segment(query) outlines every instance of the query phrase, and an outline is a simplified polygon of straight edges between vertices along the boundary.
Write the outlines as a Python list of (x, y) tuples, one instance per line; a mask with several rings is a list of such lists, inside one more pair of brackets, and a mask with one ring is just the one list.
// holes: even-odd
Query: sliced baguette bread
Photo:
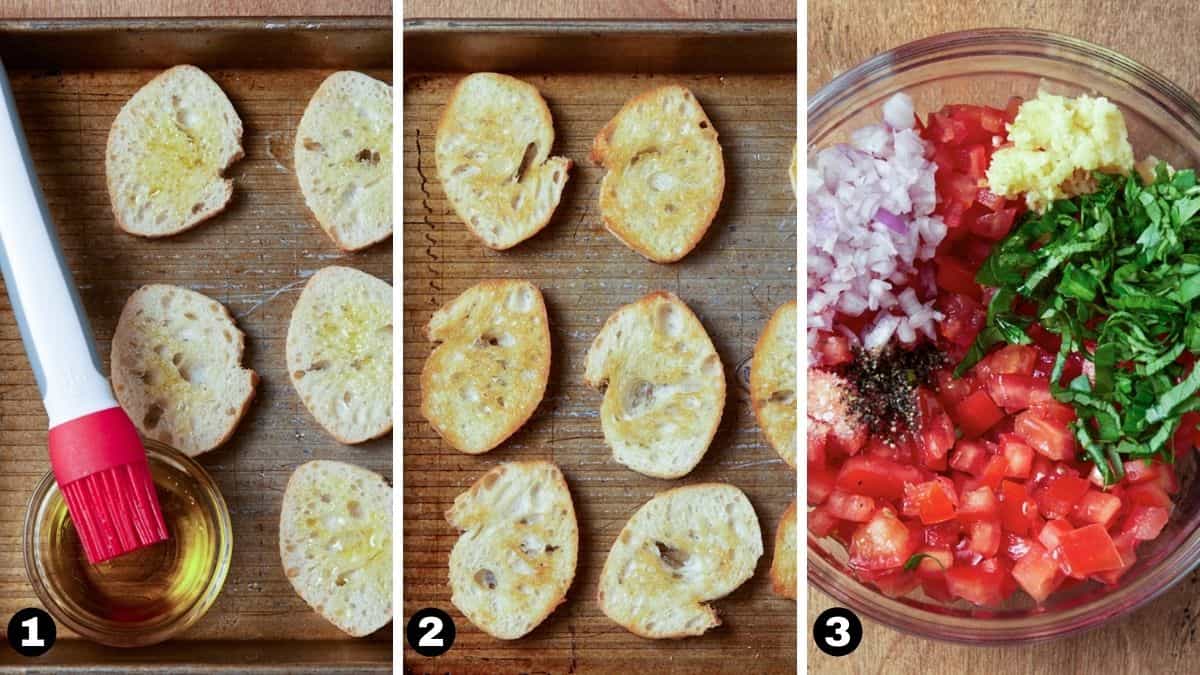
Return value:
[(286, 577), (304, 601), (339, 629), (355, 637), (365, 636), (386, 625), (392, 617), (392, 488), (382, 476), (364, 468), (336, 461), (318, 460), (304, 463), (292, 474), (283, 497), (279, 536), (280, 555)]
[(503, 463), (485, 473), (469, 490), (459, 495), (445, 516), (450, 524), (462, 532), (450, 555), (451, 602), (476, 626), (499, 640), (521, 638), (541, 623), (564, 599), (574, 577), (578, 553), (578, 529), (571, 494), (560, 470), (551, 462), (539, 461)]
[(225, 443), (250, 405), (259, 379), (254, 371), (242, 367), (244, 336), (224, 306), (202, 294), (179, 286), (155, 284), (141, 287), (125, 303), (112, 340), (111, 371), (114, 390), (120, 404), (144, 435), (159, 440), (193, 457)]
[(677, 478), (690, 472), (704, 455), (718, 427), (725, 403), (726, 383), (722, 363), (700, 321), (679, 298), (661, 290), (619, 309), (606, 321), (585, 356), (585, 380), (588, 385), (605, 391), (600, 413), (602, 429), (616, 461), (644, 475), (660, 478)]
[(294, 166), (306, 204), (326, 233), (341, 250), (352, 251), (360, 250), (391, 236), (393, 229), (392, 141), (393, 117), (392, 86), (358, 72), (340, 71), (328, 76), (313, 95), (298, 125), (294, 146)]
[(243, 125), (227, 96), (207, 74), (195, 67), (183, 64), (163, 72), (141, 88), (119, 111), (108, 134), (105, 164), (109, 197), (118, 226), (128, 233), (146, 237), (164, 237), (184, 231), (223, 211), (233, 194), (233, 180), (222, 177), (225, 170), (243, 155), (242, 143)]
[(650, 638), (676, 638), (699, 635), (721, 623), (716, 611), (705, 603), (726, 596), (752, 576), (764, 546), (756, 513), (740, 489), (728, 484), (712, 483), (680, 487), (658, 494), (635, 512), (614, 542), (600, 575), (599, 600), (602, 611), (611, 619), (639, 636)]
[(796, 301), (791, 301), (779, 307), (766, 325), (756, 345), (751, 363), (750, 380), (751, 402), (760, 426), (769, 443), (788, 464), (795, 470), (797, 441), (796, 355)]
[(438, 125), (435, 146), (438, 175), (451, 206), (472, 233), (491, 249), (508, 249), (532, 236), (546, 226), (559, 202), (572, 162), (566, 158), (549, 156), (554, 140), (554, 129), (549, 109), (536, 88), (518, 79), (494, 73), (475, 73), (461, 80), (456, 87)]
[(626, 245), (650, 260), (662, 263), (674, 262), (686, 256), (704, 236), (717, 212), (725, 185), (723, 157), (716, 131), (691, 91), (681, 86), (669, 85), (646, 92), (630, 100), (594, 139), (591, 159), (607, 169), (600, 187), (599, 207), (605, 227)]
[(290, 378), (302, 401), (321, 426), (342, 443), (355, 444), (385, 435), (392, 429), (392, 395), (393, 338), (392, 287), (380, 279), (352, 268), (331, 265), (314, 274), (307, 283), (292, 312), (286, 342), (286, 357)]
[(774, 592), (780, 596), (793, 599), (797, 599), (798, 570), (797, 565), (797, 535), (796, 520), (797, 504), (794, 499), (786, 510), (777, 528), (775, 539), (775, 550), (770, 572)]
[(532, 283), (522, 280), (489, 280), (471, 287), (436, 312), (426, 327), (427, 338), (436, 344), (421, 370), (422, 413), (436, 431), (454, 448), (469, 455), (490, 451), (510, 436), (528, 420), (542, 400), (549, 376), (551, 346), (546, 309), (541, 292)]

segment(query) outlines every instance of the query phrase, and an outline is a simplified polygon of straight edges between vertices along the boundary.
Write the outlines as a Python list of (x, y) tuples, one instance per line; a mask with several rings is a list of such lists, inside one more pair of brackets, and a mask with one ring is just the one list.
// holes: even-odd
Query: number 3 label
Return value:
[(49, 614), (39, 608), (25, 608), (13, 615), (8, 623), (7, 634), (9, 644), (20, 654), (27, 657), (37, 657), (47, 652), (54, 644), (56, 640), (56, 624)]
[(863, 636), (863, 628), (860, 620), (853, 612), (845, 608), (835, 607), (822, 612), (818, 617), (813, 626), (813, 637), (816, 644), (823, 652), (832, 656), (845, 656), (853, 652), (858, 646)]
[(435, 657), (445, 653), (452, 647), (456, 634), (456, 629), (453, 621), (448, 614), (438, 608), (424, 608), (413, 614), (406, 625), (406, 638), (411, 648), (417, 653), (426, 657)]

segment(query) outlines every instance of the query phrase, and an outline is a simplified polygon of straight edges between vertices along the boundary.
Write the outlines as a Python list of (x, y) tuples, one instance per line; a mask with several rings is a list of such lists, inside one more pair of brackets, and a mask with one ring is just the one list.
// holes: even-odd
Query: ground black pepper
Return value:
[(886, 440), (895, 439), (919, 426), (916, 387), (929, 385), (933, 372), (945, 364), (945, 356), (932, 343), (923, 343), (908, 350), (891, 346), (877, 352), (857, 351), (851, 363), (844, 368), (842, 375), (853, 385), (849, 403), (852, 409), (869, 428), (870, 432)]

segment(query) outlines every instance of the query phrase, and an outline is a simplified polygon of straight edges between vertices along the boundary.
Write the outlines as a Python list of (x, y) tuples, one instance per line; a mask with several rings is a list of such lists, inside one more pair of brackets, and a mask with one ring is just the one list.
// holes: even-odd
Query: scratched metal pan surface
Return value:
[[(307, 607), (284, 576), (279, 560), (277, 527), (282, 494), (292, 470), (303, 461), (322, 458), (353, 462), (391, 477), (391, 437), (354, 447), (341, 446), (319, 427), (297, 397), (287, 377), (284, 344), (291, 311), (307, 278), (326, 265), (352, 266), (392, 282), (391, 241), (354, 255), (339, 252), (306, 209), (292, 167), (293, 132), (312, 93), (331, 70), (348, 67), (391, 81), (391, 20), (379, 20), (0, 22), (0, 57), (9, 65), (14, 92), (44, 191), (106, 364), (115, 325), (124, 301), (137, 287), (149, 283), (175, 283), (204, 293), (228, 306), (246, 337), (246, 363), (263, 378), (253, 403), (230, 443), (199, 458), (213, 475), (230, 507), (234, 536), (232, 566), (222, 594), (205, 618), (171, 643), (134, 650), (107, 650), (62, 632), (54, 649), (38, 660), (35, 667), (70, 666), (90, 672), (258, 671), (355, 673), (390, 670), (392, 628), (363, 640), (351, 640)], [(161, 68), (181, 63), (203, 65), (228, 95), (245, 124), (245, 156), (226, 173), (235, 180), (235, 193), (228, 211), (187, 233), (160, 240), (144, 240), (117, 231), (109, 206), (103, 166), (106, 136), (119, 107)], [(0, 618), (38, 603), (25, 576), (21, 553), (22, 520), (32, 488), (46, 469), (46, 421), (6, 295), (0, 297)], [(29, 667), (12, 649), (0, 649), (0, 666)]]
[[(424, 658), (405, 647), (405, 667), (412, 672), (495, 673), (544, 672), (795, 672), (796, 604), (771, 593), (769, 571), (775, 526), (796, 493), (795, 475), (764, 442), (749, 403), (746, 375), (754, 344), (775, 307), (796, 297), (796, 201), (788, 179), (797, 108), (794, 24), (481, 23), (424, 21), (406, 24), (404, 91), (404, 302), (405, 616), (430, 605), (447, 611), (458, 626), (456, 643), (443, 657)], [(659, 288), (676, 293), (695, 311), (715, 343), (729, 378), (727, 404), (714, 443), (693, 473), (675, 482), (646, 478), (613, 462), (603, 439), (598, 416), (601, 394), (583, 385), (583, 356), (602, 323), (618, 307)], [(599, 574), (609, 548), (632, 512), (655, 494), (675, 486), (709, 481), (730, 482), (746, 492), (758, 514), (766, 549), (751, 580), (717, 605), (724, 624), (699, 638), (654, 641), (638, 638), (604, 617), (596, 601)], [(470, 624), (449, 602), (448, 556), (457, 536), (442, 515), (456, 496), (496, 463), (520, 459), (549, 459), (561, 466), (572, 492), (580, 525), (581, 547), (578, 571), (564, 604), (528, 636), (512, 643), (495, 640)], [(436, 309), (482, 278), (526, 277), (543, 289), (551, 323), (553, 362), (546, 398), (528, 423), (502, 446), (479, 457), (460, 454), (441, 440), (420, 414), (419, 373), (431, 347), (421, 331)], [(691, 254), (673, 266), (650, 263), (604, 231), (596, 206), (601, 171), (587, 159), (593, 137), (630, 96), (670, 80), (690, 86), (712, 120), (723, 146), (727, 181), (721, 208), (707, 236)], [(472, 69), (510, 71), (539, 87), (551, 110), (557, 135), (553, 152), (575, 160), (561, 205), (546, 230), (507, 252), (485, 249), (455, 216), (438, 181), (433, 152), (437, 120), (456, 81)]]

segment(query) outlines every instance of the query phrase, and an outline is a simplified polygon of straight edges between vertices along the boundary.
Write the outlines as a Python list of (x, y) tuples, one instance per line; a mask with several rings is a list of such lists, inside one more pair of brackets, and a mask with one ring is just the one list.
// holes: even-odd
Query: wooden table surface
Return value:
[(15, 19), (153, 17), (255, 16), (387, 16), (392, 14), (392, 0), (242, 0), (235, 2), (223, 0), (0, 0), (0, 18)]
[(404, 0), (404, 18), (482, 18), (497, 19), (516, 18), (629, 19), (729, 19), (750, 20), (773, 19), (796, 19), (796, 0), (607, 0), (600, 2), (593, 0), (507, 0), (503, 2), (491, 0)]
[[(950, 3), (927, 0), (896, 0), (886, 3), (849, 3), (837, 0), (810, 0), (808, 6), (808, 91), (812, 93), (846, 69), (879, 52), (916, 39), (950, 31), (984, 27), (1015, 26), (1052, 30), (1096, 42), (1128, 55), (1165, 75), (1196, 97), (1200, 97), (1200, 70), (1196, 53), (1200, 15), (1189, 11), (1195, 6), (1175, 1), (1148, 4), (1109, 0), (1080, 1), (1064, 0), (996, 0)], [(859, 648), (850, 656), (838, 659), (820, 653), (809, 639), (810, 673), (925, 673), (934, 668), (945, 673), (1022, 673), (1043, 672), (1084, 673), (1196, 673), (1195, 657), (1200, 654), (1196, 626), (1200, 619), (1200, 575), (1193, 574), (1159, 599), (1129, 617), (1091, 633), (1050, 643), (1015, 649), (954, 646), (911, 637), (865, 619), (865, 635)], [(808, 626), (820, 612), (834, 604), (829, 597), (814, 589), (810, 594)]]

